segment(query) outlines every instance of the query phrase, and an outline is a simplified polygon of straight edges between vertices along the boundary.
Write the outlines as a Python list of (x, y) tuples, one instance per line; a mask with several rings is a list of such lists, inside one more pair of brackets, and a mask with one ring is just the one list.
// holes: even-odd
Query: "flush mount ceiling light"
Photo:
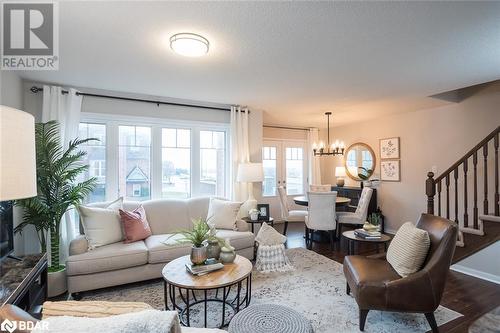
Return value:
[(209, 41), (205, 38), (199, 35), (191, 33), (179, 33), (174, 35), (170, 39), (170, 46), (172, 50), (178, 54), (185, 56), (192, 57), (199, 57), (204, 55), (208, 53), (209, 47)]

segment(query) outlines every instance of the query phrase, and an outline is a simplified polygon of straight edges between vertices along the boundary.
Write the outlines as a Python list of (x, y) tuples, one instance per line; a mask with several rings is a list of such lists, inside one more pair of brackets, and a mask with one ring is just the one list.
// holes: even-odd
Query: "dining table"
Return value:
[[(351, 200), (350, 198), (345, 197), (337, 196), (336, 201), (336, 207), (341, 207), (348, 206)], [(307, 196), (298, 196), (293, 198), (295, 204), (302, 206), (308, 206), (308, 201), (309, 201)]]

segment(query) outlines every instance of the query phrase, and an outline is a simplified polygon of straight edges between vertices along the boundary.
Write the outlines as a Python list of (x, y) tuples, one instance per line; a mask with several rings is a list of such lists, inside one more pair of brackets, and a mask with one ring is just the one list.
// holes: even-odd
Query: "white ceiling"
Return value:
[[(87, 2), (60, 2), (60, 71), (23, 72), (24, 78), (77, 86), (231, 104), (240, 104), (264, 110), (264, 123), (299, 126), (324, 126), (323, 111), (333, 110), (335, 125), (373, 118), (386, 114), (411, 111), (444, 103), (425, 96), (500, 78), (500, 2), (229, 2)], [(173, 33), (192, 32), (201, 34), (210, 40), (211, 48), (207, 56), (195, 59), (178, 56), (171, 51), (166, 41)]]

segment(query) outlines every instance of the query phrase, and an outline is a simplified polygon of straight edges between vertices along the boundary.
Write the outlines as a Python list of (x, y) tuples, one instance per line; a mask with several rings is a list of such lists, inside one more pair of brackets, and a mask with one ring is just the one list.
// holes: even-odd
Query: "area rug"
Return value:
[[(302, 248), (287, 249), (288, 255), (295, 270), (283, 273), (279, 272), (264, 274), (254, 270), (252, 281), (252, 305), (257, 304), (272, 303), (287, 306), (302, 314), (312, 322), (315, 332), (319, 333), (342, 332), (359, 332), (358, 321), (358, 307), (353, 297), (346, 294), (345, 287), (345, 280), (341, 264), (316, 253)], [(163, 283), (161, 279), (83, 293), (83, 300), (132, 301), (140, 301), (145, 302), (159, 309), (164, 309)], [(423, 314), (410, 314), (369, 311), (364, 332), (377, 333), (427, 332), (430, 328)], [(442, 325), (462, 315), (441, 305), (435, 313), (437, 324)], [(220, 318), (221, 311), (220, 307), (215, 307), (209, 310), (210, 318), (209, 322), (216, 322), (214, 318)], [(196, 318), (202, 309), (191, 310), (191, 318)], [(195, 319), (192, 326), (202, 326)]]

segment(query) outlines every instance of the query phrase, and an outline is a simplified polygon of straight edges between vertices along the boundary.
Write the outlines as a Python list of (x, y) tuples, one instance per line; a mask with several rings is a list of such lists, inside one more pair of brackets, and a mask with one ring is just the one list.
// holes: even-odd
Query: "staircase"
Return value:
[(499, 179), (499, 162), (498, 155), (500, 126), (499, 126), (443, 173), (435, 178), (433, 172), (428, 172), (426, 181), (427, 213), (432, 214), (454, 220), (460, 227), (458, 235), (456, 252), (453, 259), (453, 263), (457, 262), (495, 242), (500, 240), (500, 210)]

